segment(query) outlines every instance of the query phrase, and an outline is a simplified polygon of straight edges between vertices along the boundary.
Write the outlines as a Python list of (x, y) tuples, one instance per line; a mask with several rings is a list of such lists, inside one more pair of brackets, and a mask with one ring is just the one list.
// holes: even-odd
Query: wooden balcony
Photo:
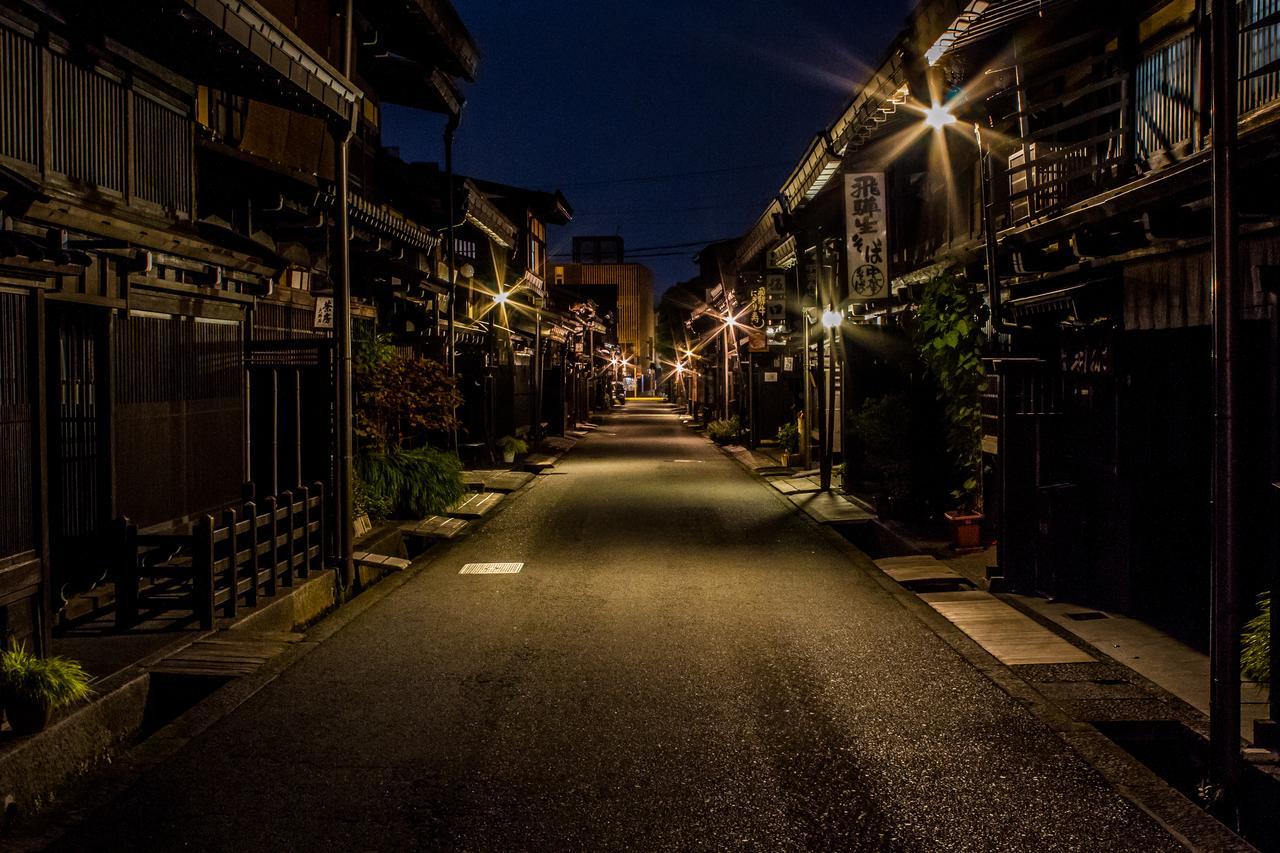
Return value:
[(126, 83), (127, 73), (103, 64), (83, 66), (15, 31), (0, 26), (0, 165), (31, 178), (45, 188), (89, 198), (108, 206), (123, 204), (163, 218), (192, 219), (194, 175), (194, 135), (189, 104), (180, 103), (157, 91), (148, 91), (140, 84)]

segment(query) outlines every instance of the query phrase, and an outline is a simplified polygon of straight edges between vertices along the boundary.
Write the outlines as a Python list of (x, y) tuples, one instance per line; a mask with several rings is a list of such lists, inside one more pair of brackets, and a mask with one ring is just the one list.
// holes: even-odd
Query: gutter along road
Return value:
[[(250, 699), (70, 832), (54, 849), (172, 850), (637, 849), (710, 848), (1151, 850), (1180, 849), (1155, 823), (1113, 790), (1042, 722), (972, 666), (871, 577), (869, 560), (795, 511), (790, 504), (659, 407), (633, 403), (469, 537), (428, 551), (422, 571), (360, 614)], [(465, 563), (524, 562), (519, 574), (458, 574)]]

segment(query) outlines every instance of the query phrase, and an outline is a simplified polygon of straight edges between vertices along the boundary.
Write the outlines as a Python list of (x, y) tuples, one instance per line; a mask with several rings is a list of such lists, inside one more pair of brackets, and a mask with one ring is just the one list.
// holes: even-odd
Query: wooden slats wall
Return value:
[(134, 190), (137, 197), (182, 214), (189, 214), (192, 210), (193, 133), (191, 120), (154, 101), (134, 93), (133, 98), (134, 171), (136, 178)]
[(40, 166), (40, 69), (38, 48), (31, 42), (10, 31), (0, 28), (0, 158), (8, 158), (36, 167)]
[(1260, 21), (1280, 12), (1280, 0), (1246, 0), (1242, 4), (1240, 18), (1243, 30), (1240, 41), (1241, 82), (1239, 96), (1241, 113), (1247, 113), (1265, 105), (1280, 96), (1280, 70), (1274, 67), (1280, 60), (1280, 23), (1250, 29), (1251, 22)]
[[(0, 26), (0, 160), (18, 161), (49, 175), (57, 175), (86, 190), (150, 203), (181, 219), (193, 218), (194, 128), (190, 106), (168, 106), (122, 83), (99, 68), (84, 67), (18, 33)], [(44, 116), (47, 112), (50, 119), (49, 162), (42, 162)], [(41, 69), (48, 60), (50, 87), (45, 91)]]
[(77, 66), (60, 56), (52, 55), (53, 121), (52, 170), (71, 178), (91, 183), (100, 190), (110, 190), (122, 194), (126, 191), (125, 135), (126, 119), (126, 90), (114, 82)]
[(102, 462), (98, 397), (99, 391), (97, 371), (98, 351), (97, 318), (86, 312), (68, 312), (58, 316), (58, 363), (50, 368), (57, 370), (58, 388), (56, 428), (59, 434), (54, 444), (58, 456), (51, 468), (57, 477), (55, 506), (51, 509), (57, 535), (71, 537), (95, 533), (102, 518), (103, 499), (100, 472)]
[(33, 442), (31, 370), (29, 347), (29, 296), (0, 291), (0, 559), (34, 549), (33, 479)]
[(1189, 34), (1149, 54), (1139, 63), (1135, 77), (1135, 93), (1137, 154), (1142, 162), (1149, 163), (1154, 155), (1197, 140), (1198, 135), (1199, 89), (1198, 43), (1194, 34)]
[[(1208, 325), (1211, 321), (1212, 258), (1207, 250), (1196, 250), (1130, 263), (1124, 267), (1124, 329), (1129, 330), (1155, 330), (1185, 328)], [(1244, 283), (1247, 288), (1241, 302), (1246, 315), (1255, 315), (1265, 309), (1267, 299), (1259, 279), (1258, 267), (1280, 265), (1280, 239), (1248, 239), (1241, 244), (1241, 268), (1250, 272)]]
[(243, 323), (207, 323), (186, 318), (133, 314), (115, 324), (114, 353), (117, 416), (115, 435), (118, 510), (144, 527), (225, 504), (237, 498), (243, 481), (244, 409)]

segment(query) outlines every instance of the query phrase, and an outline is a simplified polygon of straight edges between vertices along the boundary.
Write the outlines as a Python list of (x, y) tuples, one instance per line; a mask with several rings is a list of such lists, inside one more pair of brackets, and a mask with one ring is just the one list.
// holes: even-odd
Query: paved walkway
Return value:
[[(514, 496), (475, 534), (435, 549), (425, 570), (350, 623), (234, 712), (73, 832), (60, 849), (160, 850), (659, 849), (1144, 850), (1176, 848), (1151, 820), (1120, 798), (1045, 726), (957, 655), (872, 579), (865, 561), (656, 405), (630, 404), (530, 489)], [(459, 574), (465, 563), (524, 563), (519, 574)]]

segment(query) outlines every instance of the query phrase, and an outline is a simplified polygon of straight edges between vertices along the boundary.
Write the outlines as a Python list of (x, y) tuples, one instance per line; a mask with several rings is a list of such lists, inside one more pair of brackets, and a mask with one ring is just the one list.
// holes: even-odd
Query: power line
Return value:
[[(674, 249), (702, 248), (711, 244), (733, 239), (737, 239), (737, 235), (730, 237), (663, 245), (645, 246), (625, 249), (624, 256), (634, 256), (638, 254), (647, 252)], [(563, 258), (572, 256), (571, 252), (552, 253), (552, 257)]]
[(749, 201), (712, 205), (698, 206), (679, 208), (639, 208), (627, 210), (575, 212), (574, 219), (594, 218), (610, 216), (627, 217), (636, 215), (665, 214), (708, 211), (715, 210), (757, 208), (761, 206), (760, 198), (755, 198)]
[(658, 175), (641, 176), (581, 182), (558, 183), (549, 188), (567, 189), (667, 181), (683, 178), (729, 174), (778, 168), (789, 165), (795, 165), (790, 161), (780, 161), (772, 163), (673, 173)]

